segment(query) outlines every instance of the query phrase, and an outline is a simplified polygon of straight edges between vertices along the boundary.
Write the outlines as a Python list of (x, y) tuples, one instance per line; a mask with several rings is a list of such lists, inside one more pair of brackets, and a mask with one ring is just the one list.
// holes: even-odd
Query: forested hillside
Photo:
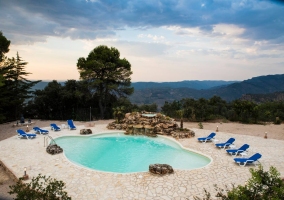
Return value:
[(183, 98), (191, 98), (195, 99), (204, 98), (208, 99), (214, 96), (218, 96), (227, 101), (232, 101), (241, 97), (246, 94), (264, 94), (281, 91), (284, 91), (284, 74), (280, 75), (271, 75), (255, 77), (241, 82), (234, 83), (224, 86), (203, 90), (199, 90), (188, 88), (152, 88), (137, 90), (135, 90), (133, 95), (130, 98), (131, 102), (138, 104), (142, 104), (155, 103), (159, 106), (163, 105), (165, 101), (181, 100)]
[(283, 101), (284, 103), (284, 91), (282, 92), (278, 92), (266, 94), (247, 94), (242, 96), (241, 99), (242, 100), (252, 101), (256, 103), (274, 102)]
[(284, 90), (284, 74), (280, 75), (270, 75), (255, 77), (251, 79), (246, 80), (239, 83), (234, 83), (225, 87), (223, 87), (216, 89), (208, 90), (205, 92), (203, 97), (208, 98), (209, 98), (215, 95), (218, 96), (227, 101), (231, 101), (242, 97), (242, 95), (247, 94), (264, 94), (276, 92)]

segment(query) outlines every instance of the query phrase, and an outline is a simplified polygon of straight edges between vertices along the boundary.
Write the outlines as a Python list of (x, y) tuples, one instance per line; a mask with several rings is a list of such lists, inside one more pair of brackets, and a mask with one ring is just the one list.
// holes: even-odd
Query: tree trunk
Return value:
[(180, 128), (183, 129), (183, 118), (181, 118), (180, 124)]
[(99, 99), (99, 102), (100, 114), (101, 119), (104, 119), (104, 107), (101, 99)]

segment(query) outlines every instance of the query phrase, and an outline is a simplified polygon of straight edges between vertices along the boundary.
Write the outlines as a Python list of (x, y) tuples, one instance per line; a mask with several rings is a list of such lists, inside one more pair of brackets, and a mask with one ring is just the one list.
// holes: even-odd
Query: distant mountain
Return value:
[(210, 80), (199, 81), (197, 80), (191, 80), (193, 81), (185, 80), (187, 81), (171, 82), (133, 82), (132, 85), (133, 86), (135, 90), (154, 88), (183, 88), (202, 89), (208, 89), (210, 88), (223, 86), (238, 82), (239, 81), (226, 81), (218, 80), (220, 81)]
[[(164, 82), (160, 83), (156, 82), (139, 82), (131, 83), (135, 90), (134, 93), (130, 97), (130, 102), (137, 104), (149, 104), (156, 103), (160, 106), (164, 105), (165, 101), (171, 102), (175, 100), (180, 100), (183, 98), (195, 98), (193, 99), (205, 98), (207, 99), (213, 97), (214, 95), (219, 96), (226, 101), (230, 101), (241, 98), (247, 94), (253, 95), (254, 94), (266, 94), (284, 91), (284, 74), (280, 75), (271, 75), (255, 77), (241, 82), (231, 81), (191, 81), (169, 82)], [(44, 81), (35, 85), (32, 89), (44, 89), (49, 82)], [(58, 83), (64, 84), (64, 81)]]
[(231, 101), (242, 97), (242, 95), (247, 94), (264, 94), (276, 92), (280, 91), (284, 91), (284, 74), (280, 75), (269, 75), (256, 77), (238, 83), (234, 83), (227, 86), (216, 89), (211, 89), (207, 90), (203, 97), (208, 98), (210, 98), (215, 95), (220, 97), (227, 101)]
[(284, 74), (280, 75), (271, 75), (255, 77), (244, 81), (231, 84), (208, 89), (200, 90), (188, 88), (150, 88), (138, 90), (135, 90), (134, 94), (130, 97), (131, 103), (141, 104), (145, 104), (156, 103), (160, 106), (164, 104), (165, 101), (179, 100), (183, 98), (195, 98), (193, 99), (205, 98), (207, 99), (213, 97), (214, 95), (219, 96), (226, 101), (230, 101), (241, 98), (245, 94), (264, 94), (281, 91), (284, 91)]
[(199, 90), (188, 88), (146, 88), (148, 89), (136, 90), (133, 92), (135, 93), (130, 96), (130, 101), (135, 104), (149, 104), (156, 103), (159, 107), (165, 103), (165, 101), (171, 102), (175, 100), (179, 100), (183, 98), (196, 98), (199, 94)]
[[(181, 88), (186, 87), (184, 88), (202, 89), (206, 89), (228, 85), (234, 83), (238, 82), (236, 81), (219, 81), (211, 80), (201, 81), (195, 80), (194, 81), (190, 81), (170, 82), (133, 82), (132, 84), (132, 88), (133, 86), (135, 90), (137, 90), (149, 88)], [(41, 90), (45, 88), (49, 82), (47, 81), (42, 81), (34, 86), (33, 89), (33, 90), (37, 89)], [(63, 82), (58, 82), (61, 83), (63, 86), (64, 82)]]
[[(49, 82), (47, 81), (42, 81), (38, 83), (34, 86), (32, 88), (33, 92), (35, 90), (42, 90), (47, 86)], [(61, 81), (61, 83), (59, 80), (58, 84), (59, 83), (62, 85), (64, 85), (65, 82)]]

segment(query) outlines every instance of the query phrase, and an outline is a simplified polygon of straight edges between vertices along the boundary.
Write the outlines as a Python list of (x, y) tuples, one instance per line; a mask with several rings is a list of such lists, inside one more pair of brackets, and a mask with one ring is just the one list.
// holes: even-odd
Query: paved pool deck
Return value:
[[(128, 174), (120, 174), (100, 172), (80, 167), (73, 164), (67, 160), (64, 154), (53, 155), (47, 154), (43, 135), (37, 135), (37, 138), (31, 140), (23, 139), (18, 139), (17, 135), (0, 142), (0, 159), (11, 172), (18, 178), (23, 176), (25, 167), (30, 178), (40, 174), (50, 176), (66, 183), (66, 190), (71, 197), (76, 200), (86, 199), (89, 200), (97, 199), (102, 200), (110, 200), (119, 199), (131, 200), (135, 199), (140, 200), (153, 200), (191, 199), (195, 196), (203, 197), (205, 187), (212, 195), (216, 194), (213, 184), (223, 187), (226, 184), (244, 184), (250, 176), (249, 168), (257, 168), (253, 165), (242, 167), (234, 163), (233, 157), (227, 154), (225, 150), (217, 149), (213, 143), (201, 143), (197, 142), (197, 138), (206, 136), (212, 132), (211, 130), (197, 129), (192, 129), (195, 133), (195, 137), (187, 139), (179, 139), (178, 141), (185, 147), (209, 156), (214, 160), (207, 166), (201, 169), (189, 170), (175, 170), (174, 174), (162, 176), (153, 175), (148, 172), (144, 172)], [(260, 161), (266, 171), (271, 166), (275, 166), (283, 178), (284, 174), (284, 141), (244, 135), (218, 132), (216, 138), (220, 141), (224, 141), (231, 137), (235, 137), (237, 148), (246, 143), (250, 144), (250, 156), (257, 151), (263, 155)], [(99, 124), (94, 127), (90, 127), (78, 126), (76, 130), (63, 129), (57, 132), (50, 131), (49, 135), (54, 138), (67, 135), (79, 135), (79, 130), (83, 128), (90, 128), (94, 134), (108, 131), (105, 124)], [(51, 130), (47, 126), (46, 129)]]

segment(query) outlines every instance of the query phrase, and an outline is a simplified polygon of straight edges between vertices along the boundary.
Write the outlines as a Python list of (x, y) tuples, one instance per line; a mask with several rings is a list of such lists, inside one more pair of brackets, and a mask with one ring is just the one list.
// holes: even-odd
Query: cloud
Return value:
[(154, 42), (158, 42), (166, 40), (165, 39), (165, 37), (163, 36), (148, 34), (140, 34), (139, 33), (138, 38), (148, 38), (152, 40)]
[[(204, 32), (210, 33), (214, 32), (214, 28), (221, 24), (229, 24), (237, 27), (241, 30), (244, 30), (240, 36), (245, 39), (258, 40), (277, 40), (282, 37), (284, 29), (284, 15), (283, 17), (284, 6), (280, 1), (238, 0), (233, 0), (229, 1), (225, 0), (205, 0), (201, 2), (198, 0), (171, 0), (157, 1), (147, 0), (143, 1), (137, 0), (60, 0), (43, 0), (39, 1), (27, 0), (10, 0), (0, 2), (0, 12), (1, 28), (4, 34), (16, 40), (15, 42), (25, 42), (27, 38), (29, 43), (40, 41), (44, 41), (47, 37), (53, 36), (60, 37), (69, 37), (73, 39), (91, 39), (115, 36), (116, 31), (126, 27), (147, 29), (155, 27), (168, 26), (176, 26), (186, 28), (196, 28)], [(24, 38), (16, 36), (20, 33)]]
[[(133, 57), (143, 57), (147, 58), (152, 57), (157, 57), (164, 56), (168, 53), (167, 52), (171, 47), (172, 46), (160, 43), (153, 42), (155, 43), (136, 42), (122, 41), (107, 39), (95, 39), (97, 40), (89, 41), (84, 41), (86, 47), (84, 47), (90, 51), (93, 49), (93, 48), (102, 44), (109, 46), (113, 46), (119, 50), (121, 54), (121, 57), (125, 57), (125, 55)], [(87, 55), (83, 56), (86, 57)]]

